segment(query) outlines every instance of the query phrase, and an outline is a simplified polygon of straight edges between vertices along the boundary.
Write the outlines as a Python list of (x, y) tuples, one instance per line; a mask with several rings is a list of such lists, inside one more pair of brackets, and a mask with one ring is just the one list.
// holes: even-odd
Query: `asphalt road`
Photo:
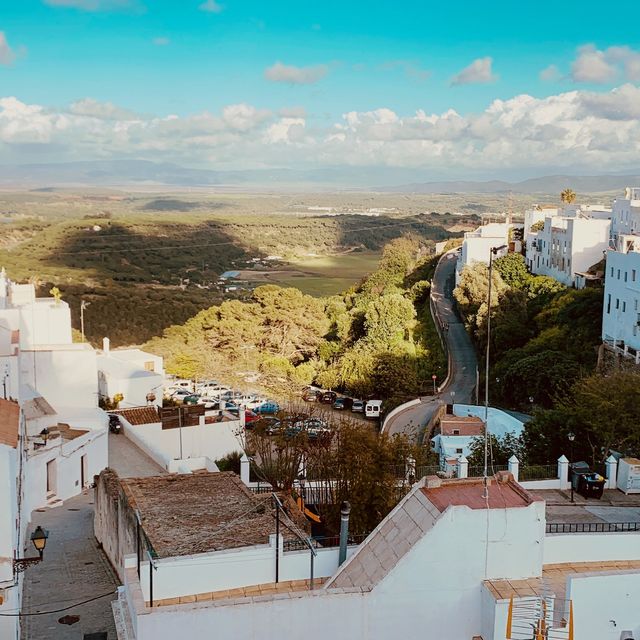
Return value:
[(436, 310), (435, 322), (439, 326), (448, 348), (450, 356), (449, 363), (449, 375), (446, 385), (437, 395), (420, 398), (420, 404), (410, 407), (391, 418), (383, 428), (389, 435), (405, 434), (418, 439), (422, 438), (424, 428), (440, 405), (447, 403), (475, 403), (475, 395), (477, 360), (474, 348), (461, 320), (454, 309), (453, 290), (455, 286), (456, 251), (452, 251), (443, 255), (439, 262), (434, 275), (432, 286), (432, 295)]

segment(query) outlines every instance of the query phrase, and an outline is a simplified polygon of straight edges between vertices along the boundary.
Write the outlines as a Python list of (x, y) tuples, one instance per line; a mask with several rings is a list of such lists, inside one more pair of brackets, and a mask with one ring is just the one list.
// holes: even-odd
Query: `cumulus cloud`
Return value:
[(44, 0), (45, 4), (53, 7), (72, 8), (90, 12), (105, 11), (127, 9), (139, 9), (140, 7), (138, 0)]
[(493, 59), (490, 57), (483, 57), (475, 60), (469, 65), (462, 70), (451, 79), (451, 85), (460, 85), (484, 83), (490, 83), (497, 80), (497, 76), (493, 73), (492, 68)]
[(552, 64), (540, 71), (539, 76), (541, 80), (551, 82), (559, 80), (561, 78), (561, 74), (557, 66)]
[(199, 5), (199, 9), (206, 12), (213, 13), (221, 13), (225, 7), (214, 0), (204, 0), (206, 1)]
[(0, 64), (5, 65), (10, 65), (14, 61), (16, 56), (14, 52), (9, 45), (4, 32), (0, 31)]
[(577, 58), (572, 62), (571, 69), (571, 76), (573, 80), (577, 82), (600, 83), (607, 83), (613, 81), (617, 74), (617, 70), (615, 66), (608, 61), (605, 52), (598, 50), (592, 45), (586, 45), (579, 48)]
[(572, 171), (615, 172), (635, 170), (640, 163), (640, 88), (629, 83), (607, 92), (573, 90), (538, 99), (525, 94), (506, 100), (494, 100), (482, 111), (463, 115), (452, 109), (433, 114), (421, 109), (406, 115), (384, 107), (366, 111), (349, 111), (334, 120), (312, 119), (296, 108), (272, 111), (245, 103), (229, 105), (217, 112), (205, 111), (186, 116), (138, 114), (113, 104), (86, 98), (60, 109), (23, 102), (14, 97), (0, 98), (0, 163), (39, 161), (49, 157), (58, 160), (132, 157), (218, 168), (357, 166), (362, 167), (385, 166), (441, 171), (497, 173), (505, 169), (532, 173), (571, 167)]
[(159, 46), (166, 46), (170, 44), (170, 39), (166, 37), (157, 37), (152, 40), (152, 41), (154, 45)]
[(326, 76), (328, 72), (328, 66), (323, 64), (319, 65), (302, 67), (291, 65), (285, 65), (280, 62), (276, 62), (275, 64), (265, 70), (264, 75), (267, 80), (274, 82), (302, 85), (305, 84), (314, 84)]

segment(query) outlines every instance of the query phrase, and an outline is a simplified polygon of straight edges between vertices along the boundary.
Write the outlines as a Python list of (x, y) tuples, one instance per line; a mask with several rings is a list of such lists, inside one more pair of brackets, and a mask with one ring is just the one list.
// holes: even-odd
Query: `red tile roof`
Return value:
[(121, 415), (132, 425), (141, 425), (155, 423), (160, 423), (160, 418), (156, 406), (147, 406), (143, 407), (138, 407), (127, 409), (113, 411), (109, 412)]
[(19, 406), (16, 402), (8, 400), (0, 399), (0, 443), (16, 449), (18, 443), (19, 423), (19, 416), (20, 410)]
[[(479, 436), (484, 434), (484, 423), (479, 417), (471, 416), (444, 416), (440, 422), (440, 430), (442, 435), (447, 436), (452, 436), (456, 435), (465, 436)], [(458, 434), (453, 432), (458, 430)]]
[[(483, 496), (483, 478), (474, 478), (442, 480), (431, 476), (427, 480), (427, 486), (421, 490), (436, 508), (442, 512), (449, 506), (467, 506), (472, 509), (487, 509), (487, 501)], [(522, 487), (516, 483), (508, 472), (499, 472), (496, 477), (489, 479), (488, 502), (489, 508), (494, 509), (525, 507), (537, 500)]]

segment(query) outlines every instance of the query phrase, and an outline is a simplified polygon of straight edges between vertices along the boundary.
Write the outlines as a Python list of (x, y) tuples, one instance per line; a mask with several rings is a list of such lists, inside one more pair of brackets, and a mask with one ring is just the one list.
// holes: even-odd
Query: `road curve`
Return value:
[(445, 341), (450, 355), (448, 377), (445, 385), (437, 395), (420, 398), (420, 404), (412, 406), (391, 417), (384, 425), (384, 431), (390, 435), (403, 434), (420, 439), (423, 434), (424, 428), (440, 405), (446, 403), (470, 403), (475, 401), (475, 395), (477, 360), (474, 347), (454, 306), (453, 290), (455, 286), (455, 268), (457, 255), (455, 250), (443, 254), (438, 263), (433, 279), (431, 293), (435, 309), (434, 321)]

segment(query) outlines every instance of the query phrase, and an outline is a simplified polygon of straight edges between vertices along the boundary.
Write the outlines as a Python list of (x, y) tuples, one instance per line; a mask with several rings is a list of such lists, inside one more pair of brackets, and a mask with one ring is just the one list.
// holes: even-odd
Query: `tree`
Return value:
[[(517, 457), (519, 461), (523, 458), (523, 443), (520, 437), (516, 437), (513, 433), (506, 433), (502, 438), (498, 438), (495, 434), (489, 434), (489, 472), (491, 475), (491, 465), (503, 466), (508, 464), (509, 459), (513, 454)], [(470, 447), (470, 452), (467, 457), (469, 466), (480, 467), (484, 466), (484, 437), (476, 437), (471, 442)]]
[(526, 267), (524, 256), (516, 253), (510, 253), (495, 259), (493, 265), (500, 275), (505, 284), (516, 289), (524, 289), (527, 285), (531, 277)]
[(576, 200), (576, 194), (571, 188), (566, 188), (560, 194), (562, 203), (571, 204)]
[(530, 230), (531, 232), (536, 233), (543, 230), (544, 228), (544, 220), (540, 220), (531, 225)]

